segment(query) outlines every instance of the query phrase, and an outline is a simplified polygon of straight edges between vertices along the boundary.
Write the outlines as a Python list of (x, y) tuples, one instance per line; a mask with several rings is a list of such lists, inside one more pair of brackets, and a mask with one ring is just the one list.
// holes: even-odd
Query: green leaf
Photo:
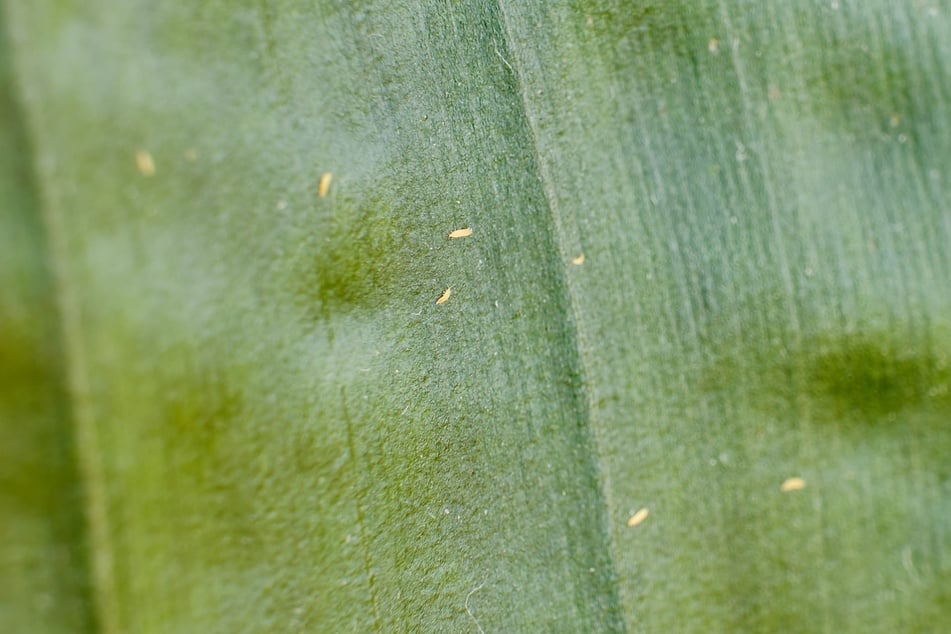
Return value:
[[(777, 631), (932, 632), (951, 624), (951, 257), (951, 192), (946, 167), (951, 157), (951, 16), (936, 2), (537, 2), (163, 3), (63, 2), (6, 4), (46, 236), (26, 211), (34, 242), (5, 271), (48, 258), (56, 295), (70, 390), (59, 411), (72, 411), (89, 534), (93, 610), (101, 632), (370, 631)], [(23, 541), (8, 552), (45, 552)], [(77, 525), (68, 543), (85, 541)]]
[(22, 114), (15, 101), (6, 34), (0, 21), (0, 493), (0, 632), (79, 632), (92, 631), (81, 492), (73, 457), (74, 445), (55, 298), (40, 218), (29, 144), (24, 133)]

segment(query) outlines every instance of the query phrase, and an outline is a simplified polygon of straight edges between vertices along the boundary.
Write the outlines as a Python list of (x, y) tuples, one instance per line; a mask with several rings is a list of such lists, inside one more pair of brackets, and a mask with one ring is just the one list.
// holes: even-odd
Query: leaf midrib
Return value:
[[(523, 66), (517, 56), (503, 56), (502, 60), (511, 71), (517, 86), (522, 118), (531, 143), (532, 162), (536, 168), (546, 206), (552, 221), (554, 241), (557, 247), (557, 262), (554, 269), (558, 271), (557, 279), (563, 286), (570, 308), (569, 327), (576, 350), (575, 358), (580, 366), (578, 373), (584, 393), (585, 424), (593, 444), (595, 454), (591, 459), (602, 504), (598, 505), (601, 510), (599, 521), (611, 569), (607, 575), (613, 588), (611, 600), (614, 614), (620, 618), (624, 631), (631, 631), (631, 626), (623, 606), (629, 603), (624, 596), (626, 587), (618, 581), (618, 542), (611, 518), (611, 511), (614, 507), (610, 475), (603, 459), (605, 444), (597, 407), (598, 399), (591, 358), (593, 351), (588, 338), (575, 277), (570, 274), (569, 261), (577, 254), (573, 252), (565, 227), (566, 218), (558, 207), (556, 191), (551, 168), (541, 152), (538, 139), (539, 133), (524, 75)], [(497, 0), (501, 30), (505, 39), (505, 52), (512, 51), (511, 23), (504, 0)]]

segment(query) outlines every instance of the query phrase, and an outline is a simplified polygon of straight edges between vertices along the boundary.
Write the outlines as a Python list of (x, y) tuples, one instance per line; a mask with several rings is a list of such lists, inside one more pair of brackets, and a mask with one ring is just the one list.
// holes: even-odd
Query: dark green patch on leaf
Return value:
[[(905, 342), (890, 342), (885, 336), (843, 335), (839, 342), (820, 339), (809, 342), (805, 365), (806, 379), (803, 387), (805, 393), (813, 396), (823, 405), (822, 412), (835, 420), (858, 420), (872, 424), (883, 422), (903, 410), (940, 408), (951, 416), (951, 368), (948, 363), (951, 350), (924, 349)], [(947, 427), (951, 430), (951, 417)]]

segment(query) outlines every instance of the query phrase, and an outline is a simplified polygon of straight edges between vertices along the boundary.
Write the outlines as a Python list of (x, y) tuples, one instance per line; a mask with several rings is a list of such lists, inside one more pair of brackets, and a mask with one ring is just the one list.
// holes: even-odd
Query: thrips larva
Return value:
[(451, 239), (462, 238), (471, 236), (473, 232), (470, 226), (465, 228), (459, 229), (451, 231), (448, 236)]
[(783, 492), (790, 492), (804, 489), (806, 487), (806, 483), (801, 477), (792, 477), (785, 480), (779, 489)]
[(136, 150), (135, 157), (136, 165), (140, 173), (144, 176), (150, 177), (154, 175), (156, 170), (152, 156), (147, 150)]
[(646, 507), (641, 509), (635, 513), (629, 518), (627, 522), (627, 526), (632, 528), (640, 524), (646, 520), (649, 514), (649, 511)]
[(445, 303), (449, 298), (451, 294), (451, 288), (447, 288), (439, 297), (435, 302), (437, 305)]
[(318, 185), (318, 193), (317, 191), (319, 197), (325, 197), (329, 191), (330, 186), (333, 176), (331, 172), (324, 172), (320, 178)]

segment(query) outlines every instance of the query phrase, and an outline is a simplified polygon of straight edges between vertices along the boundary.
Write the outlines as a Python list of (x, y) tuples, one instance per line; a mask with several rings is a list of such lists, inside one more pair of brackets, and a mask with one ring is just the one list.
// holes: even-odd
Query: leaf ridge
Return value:
[[(599, 496), (604, 502), (600, 519), (602, 534), (607, 543), (608, 557), (611, 568), (609, 577), (614, 590), (611, 601), (623, 632), (631, 629), (622, 607), (626, 603), (621, 600), (624, 591), (617, 574), (618, 548), (617, 537), (611, 523), (610, 512), (613, 508), (610, 475), (602, 466), (605, 444), (601, 427), (597, 414), (597, 390), (592, 379), (591, 346), (588, 342), (579, 295), (569, 271), (569, 264), (577, 254), (570, 250), (568, 232), (565, 226), (570, 220), (559, 208), (550, 169), (540, 152), (537, 127), (530, 114), (529, 98), (522, 72), (523, 65), (515, 54), (508, 58), (495, 49), (503, 64), (510, 70), (517, 85), (521, 104), (521, 113), (530, 136), (533, 154), (532, 159), (542, 186), (542, 193), (552, 221), (560, 266), (559, 276), (567, 294), (571, 313), (570, 323), (580, 368), (581, 381), (585, 396), (585, 417), (596, 455), (595, 466)], [(500, 25), (504, 38), (506, 51), (511, 51), (513, 39), (511, 33), (510, 19), (503, 0), (497, 0), (500, 18)]]
[(12, 5), (3, 4), (0, 8), (0, 54), (1, 74), (9, 74), (9, 81), (3, 82), (11, 91), (8, 99), (15, 111), (22, 137), (27, 176), (35, 196), (43, 243), (41, 258), (48, 272), (55, 310), (54, 316), (59, 342), (58, 348), (63, 353), (64, 413), (68, 425), (72, 425), (73, 445), (70, 456), (79, 479), (82, 532), (76, 538), (85, 548), (82, 574), (86, 583), (82, 598), (88, 605), (86, 624), (90, 630), (111, 633), (120, 631), (113, 570), (112, 541), (109, 529), (104, 474), (97, 459), (99, 440), (91, 414), (90, 385), (81, 343), (79, 301), (67, 280), (69, 268), (66, 261), (66, 232), (62, 225), (58, 207), (52, 199), (46, 176), (40, 150), (42, 130), (30, 105), (42, 101), (31, 94), (28, 82), (16, 80), (20, 77), (31, 75), (24, 60), (17, 64), (18, 51), (24, 48), (23, 41), (17, 42), (16, 12)]
[[(34, 172), (40, 185), (37, 189), (47, 246), (46, 253), (47, 265), (52, 274), (64, 359), (70, 417), (75, 427), (76, 447), (76, 460), (80, 477), (89, 552), (93, 620), (102, 634), (117, 634), (121, 632), (114, 564), (114, 546), (108, 518), (108, 496), (106, 492), (106, 478), (101, 460), (101, 439), (96, 428), (90, 396), (91, 386), (85, 353), (82, 344), (80, 302), (69, 280), (65, 231), (60, 208), (49, 194), (50, 189), (41, 184), (46, 180), (39, 158), (34, 158)], [(37, 147), (35, 131), (27, 113), (27, 133), (31, 138), (30, 147)]]

